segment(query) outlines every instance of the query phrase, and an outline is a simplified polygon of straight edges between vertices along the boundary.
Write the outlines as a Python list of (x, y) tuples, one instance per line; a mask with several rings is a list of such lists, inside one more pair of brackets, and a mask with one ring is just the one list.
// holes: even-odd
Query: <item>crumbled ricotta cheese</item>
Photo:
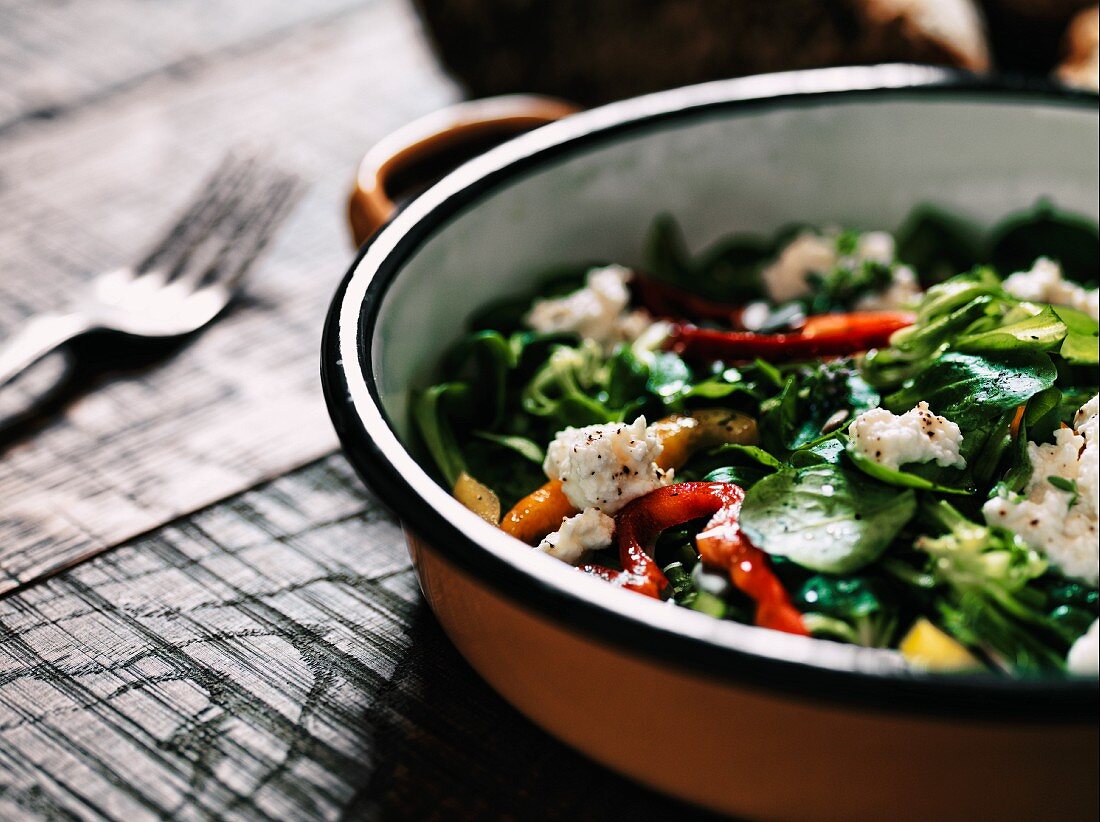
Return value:
[(862, 233), (858, 238), (854, 257), (856, 262), (875, 262), (885, 265), (892, 265), (896, 259), (896, 247), (894, 237), (887, 232), (879, 231)]
[(856, 301), (854, 309), (864, 311), (893, 310), (913, 307), (921, 300), (922, 292), (916, 273), (909, 267), (902, 264), (891, 268), (891, 281), (885, 290), (876, 293), (866, 294)]
[(662, 471), (654, 462), (663, 449), (661, 442), (647, 427), (645, 417), (640, 417), (633, 423), (611, 423), (564, 429), (549, 445), (543, 467), (549, 478), (561, 480), (564, 493), (574, 507), (581, 510), (592, 507), (611, 514), (633, 499), (672, 481), (672, 471)]
[(882, 465), (895, 470), (907, 463), (935, 461), (939, 466), (964, 468), (966, 463), (959, 451), (963, 437), (957, 424), (932, 413), (927, 403), (921, 400), (915, 408), (901, 415), (895, 415), (883, 408), (872, 409), (861, 414), (849, 425), (848, 432), (851, 446), (860, 454)]
[(1100, 676), (1100, 620), (1095, 620), (1086, 633), (1077, 639), (1072, 646), (1067, 657), (1067, 668), (1070, 674)]
[(818, 234), (812, 231), (803, 231), (781, 250), (777, 258), (760, 273), (772, 302), (781, 303), (808, 295), (811, 291), (810, 275), (824, 276), (837, 267), (856, 267), (868, 261), (891, 267), (891, 282), (882, 292), (863, 296), (855, 305), (856, 310), (887, 310), (908, 307), (918, 301), (921, 294), (918, 279), (911, 268), (897, 264), (895, 240), (891, 234), (881, 231), (865, 232), (857, 237), (854, 252), (842, 256), (838, 250), (838, 239), (835, 233)]
[(809, 274), (827, 274), (836, 264), (838, 259), (835, 238), (823, 236), (811, 231), (803, 231), (781, 250), (775, 261), (762, 270), (761, 275), (769, 296), (777, 304), (810, 294)]
[(596, 508), (589, 507), (579, 514), (564, 519), (559, 529), (545, 537), (537, 547), (541, 551), (571, 564), (577, 563), (589, 551), (608, 547), (611, 543), (614, 532), (615, 523), (613, 519)]
[(1013, 273), (1003, 283), (1005, 290), (1019, 299), (1024, 300), (1072, 307), (1100, 321), (1100, 290), (1094, 288), (1089, 289), (1065, 279), (1060, 265), (1055, 261), (1042, 257), (1037, 259), (1030, 270)]
[(632, 275), (631, 270), (613, 264), (607, 267), (591, 269), (587, 274), (585, 287), (562, 297), (536, 300), (525, 318), (525, 323), (534, 330), (544, 333), (569, 332), (594, 341), (609, 351), (617, 342), (631, 342), (644, 334), (654, 320), (645, 310), (628, 310), (631, 295), (626, 285)]
[[(1100, 401), (1096, 395), (1075, 414), (1074, 428), (1063, 428), (1055, 432), (1053, 443), (1028, 443), (1028, 455), (1033, 473), (1019, 498), (995, 497), (982, 506), (987, 523), (1004, 526), (1016, 533), (1032, 547), (1045, 553), (1049, 560), (1067, 576), (1081, 579), (1094, 586), (1100, 579), (1100, 549), (1098, 545), (1098, 511), (1100, 504), (1100, 418), (1097, 414)], [(1051, 476), (1075, 483), (1076, 492), (1055, 487), (1049, 480)]]
[[(663, 346), (673, 329), (673, 324), (664, 320), (653, 320), (646, 314), (648, 326), (634, 337), (631, 346), (632, 353), (641, 361), (651, 365), (654, 360), (655, 355)], [(646, 312), (635, 312), (644, 314)]]

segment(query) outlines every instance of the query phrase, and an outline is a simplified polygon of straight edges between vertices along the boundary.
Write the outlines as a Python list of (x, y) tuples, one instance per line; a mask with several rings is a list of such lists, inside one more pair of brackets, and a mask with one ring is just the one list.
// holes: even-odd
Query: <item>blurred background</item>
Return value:
[(564, 96), (586, 105), (669, 87), (745, 74), (848, 64), (906, 61), (954, 66), (979, 72), (1000, 71), (1056, 75), (1067, 82), (1096, 88), (1097, 11), (1088, 0), (783, 0), (762, 3), (751, 0), (561, 0), (418, 0), (414, 1), (443, 65), (475, 96), (512, 91), (538, 91)]

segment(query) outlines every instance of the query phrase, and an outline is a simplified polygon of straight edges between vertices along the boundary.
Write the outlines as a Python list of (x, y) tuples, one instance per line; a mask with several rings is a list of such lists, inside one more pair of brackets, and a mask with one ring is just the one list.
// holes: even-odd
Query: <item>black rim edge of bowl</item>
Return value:
[[(954, 677), (864, 672), (770, 658), (643, 623), (553, 587), (491, 554), (423, 501), (415, 487), (373, 442), (361, 418), (347, 399), (349, 391), (339, 348), (339, 327), (344, 296), (362, 260), (382, 229), (360, 249), (335, 294), (325, 323), (321, 348), (321, 377), (327, 405), (343, 449), (364, 480), (399, 517), (433, 545), (448, 545), (447, 560), (482, 580), (506, 599), (549, 615), (596, 640), (659, 661), (770, 693), (784, 693), (834, 705), (846, 704), (868, 709), (993, 721), (1075, 722), (1095, 721), (1100, 712), (1096, 683), (1088, 680), (1032, 680), (980, 675)], [(528, 154), (518, 154), (498, 165), (490, 165), (460, 189), (433, 203), (430, 212), (406, 231), (372, 275), (358, 317), (357, 358), (372, 401), (396, 438), (396, 432), (381, 405), (367, 347), (385, 291), (410, 256), (445, 222), (515, 175), (584, 146), (665, 121), (729, 109), (751, 109), (802, 102), (819, 103), (843, 97), (893, 96), (910, 93), (951, 94), (974, 93), (1032, 98), (1050, 104), (1097, 105), (1098, 95), (1031, 78), (984, 78), (941, 68), (933, 78), (902, 84), (806, 91), (794, 89), (762, 97), (740, 98), (735, 94), (700, 103), (629, 113), (640, 98), (620, 102), (621, 115), (611, 124), (576, 130)], [(790, 72), (791, 78), (812, 75), (821, 70)], [(464, 166), (468, 172), (484, 160), (479, 156)], [(509, 149), (507, 143), (491, 152), (497, 158)]]

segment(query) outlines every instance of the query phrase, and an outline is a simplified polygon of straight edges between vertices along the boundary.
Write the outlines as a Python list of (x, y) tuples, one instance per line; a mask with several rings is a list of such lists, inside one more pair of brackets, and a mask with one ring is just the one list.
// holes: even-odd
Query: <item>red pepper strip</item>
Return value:
[(633, 501), (623, 508), (616, 518), (616, 530), (621, 562), (624, 570), (620, 572), (594, 565), (581, 566), (581, 570), (595, 574), (615, 584), (656, 598), (669, 583), (651, 555), (658, 537), (667, 528), (706, 516), (712, 518), (697, 540), (704, 563), (727, 569), (734, 584), (757, 602), (756, 625), (808, 636), (801, 617), (767, 563), (765, 555), (749, 543), (739, 529), (738, 519), (745, 492), (732, 483), (690, 482), (663, 487)]
[(699, 296), (681, 288), (635, 273), (631, 285), (641, 304), (654, 316), (676, 320), (713, 320), (727, 323), (735, 327), (741, 327), (741, 320), (743, 313), (743, 306), (716, 302)]
[(901, 312), (855, 312), (847, 314), (832, 314), (809, 318), (800, 330), (793, 333), (771, 334), (703, 329), (688, 325), (681, 325), (675, 328), (669, 338), (668, 347), (678, 354), (695, 360), (750, 361), (759, 357), (771, 362), (810, 359), (816, 357), (845, 355), (887, 345), (893, 332), (912, 324), (914, 315)]
[(809, 635), (800, 612), (792, 604), (786, 591), (769, 566), (764, 552), (752, 545), (739, 527), (739, 514), (744, 495), (740, 488), (734, 485), (737, 492), (735, 500), (718, 510), (695, 540), (704, 564), (727, 569), (734, 585), (756, 602), (755, 625), (798, 635)]

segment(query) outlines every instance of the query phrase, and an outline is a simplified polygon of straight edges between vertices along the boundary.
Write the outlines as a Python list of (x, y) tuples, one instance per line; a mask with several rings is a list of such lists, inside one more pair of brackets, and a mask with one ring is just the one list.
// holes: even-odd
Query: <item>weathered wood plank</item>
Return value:
[(138, 0), (98, 0), (94, 2), (18, 0), (0, 0), (0, 134), (27, 120), (58, 117), (77, 107), (102, 103), (105, 97), (125, 90), (165, 70), (188, 72), (228, 51), (237, 52), (265, 47), (281, 37), (294, 36), (304, 23), (336, 19), (365, 4), (363, 0), (312, 0), (308, 4), (287, 0), (250, 0), (246, 3), (221, 0), (179, 0), (151, 3)]
[(0, 593), (333, 450), (335, 442), (321, 399), (317, 369), (319, 331), (327, 302), (351, 255), (339, 207), (358, 157), (370, 142), (399, 124), (453, 99), (454, 91), (433, 68), (409, 10), (403, 4), (374, 2), (334, 19), (316, 22), (261, 49), (226, 53), (183, 74), (163, 73), (91, 106), (71, 109), (58, 119), (30, 122), (0, 139), (0, 339), (30, 313), (59, 308), (93, 272), (126, 263), (159, 232), (227, 147), (244, 141), (272, 146), (279, 159), (314, 185), (305, 202), (251, 279), (246, 296), (225, 318), (168, 358), (141, 371), (117, 374), (59, 413), (48, 426), (6, 452), (0, 460)]
[(333, 457), (127, 545), (0, 603), (0, 816), (151, 818), (276, 817), (595, 819), (682, 816), (686, 810), (606, 772), (547, 737), (509, 708), (461, 661), (420, 599), (398, 527), (359, 486), (343, 459)]

